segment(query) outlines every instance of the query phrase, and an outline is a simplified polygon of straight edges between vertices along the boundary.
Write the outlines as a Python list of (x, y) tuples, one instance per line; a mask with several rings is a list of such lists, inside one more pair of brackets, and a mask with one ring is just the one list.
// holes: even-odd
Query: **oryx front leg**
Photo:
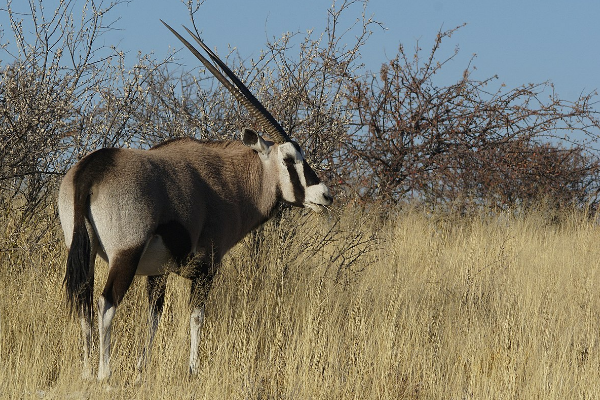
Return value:
[(199, 357), (199, 352), (200, 334), (204, 319), (204, 315), (205, 311), (204, 305), (193, 308), (190, 319), (190, 351), (189, 370), (190, 374), (195, 375), (198, 373)]
[(190, 348), (189, 371), (191, 375), (197, 375), (199, 368), (199, 352), (200, 336), (205, 314), (205, 304), (212, 279), (212, 277), (203, 276), (199, 278), (192, 279), (191, 292), (191, 300), (192, 310), (190, 318)]
[(155, 335), (163, 310), (167, 277), (166, 275), (162, 276), (147, 276), (147, 292), (149, 304), (149, 318), (148, 322), (149, 326), (147, 341), (142, 351), (142, 353), (138, 361), (137, 369), (139, 374), (141, 373), (146, 366), (150, 358), (151, 348)]

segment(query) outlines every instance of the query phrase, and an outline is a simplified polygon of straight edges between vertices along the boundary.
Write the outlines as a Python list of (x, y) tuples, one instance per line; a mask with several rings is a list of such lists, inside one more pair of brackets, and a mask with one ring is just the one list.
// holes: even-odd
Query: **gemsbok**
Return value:
[(215, 273), (224, 255), (247, 234), (270, 218), (280, 202), (318, 210), (331, 204), (333, 200), (328, 190), (308, 164), (298, 144), (292, 141), (281, 126), (226, 65), (193, 33), (185, 28), (212, 60), (214, 65), (173, 29), (162, 22), (247, 109), (259, 122), (272, 141), (268, 141), (252, 130), (244, 128), (241, 141), (224, 141), (210, 142), (187, 138), (168, 140), (147, 150), (111, 148), (99, 149), (84, 157), (67, 172), (61, 184), (59, 194), (59, 212), (68, 252), (65, 281), (68, 302), (72, 312), (80, 318), (83, 335), (83, 376), (91, 377), (90, 357), (94, 276), (94, 265), (97, 254), (108, 263), (108, 277), (97, 303), (99, 342), (99, 363), (97, 378), (102, 381), (110, 376), (111, 327), (115, 312), (136, 275), (147, 276), (147, 292), (149, 304), (149, 335), (137, 365), (140, 372), (149, 358), (151, 345), (163, 310), (166, 281), (163, 276), (173, 271), (191, 280), (190, 354), (189, 369), (192, 374), (197, 374), (199, 338), (207, 295)]

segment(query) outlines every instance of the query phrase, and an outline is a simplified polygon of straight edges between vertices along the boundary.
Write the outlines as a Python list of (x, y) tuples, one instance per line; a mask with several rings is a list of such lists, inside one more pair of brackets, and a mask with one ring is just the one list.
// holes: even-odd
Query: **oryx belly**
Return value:
[(162, 236), (158, 235), (154, 235), (147, 243), (146, 246), (136, 270), (136, 275), (142, 275), (146, 276), (153, 275), (161, 275), (173, 270), (177, 266), (170, 251), (163, 240)]

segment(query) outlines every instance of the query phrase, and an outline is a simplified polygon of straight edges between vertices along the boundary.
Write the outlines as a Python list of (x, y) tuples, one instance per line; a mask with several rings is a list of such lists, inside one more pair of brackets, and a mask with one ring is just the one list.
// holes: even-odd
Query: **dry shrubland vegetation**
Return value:
[[(329, 22), (324, 34), (290, 34), (267, 44), (265, 52), (251, 65), (230, 53), (227, 60), (290, 134), (299, 139), (316, 170), (333, 187), (339, 207), (322, 216), (288, 209), (231, 250), (210, 292), (201, 345), (202, 364), (198, 378), (186, 375), (189, 340), (188, 281), (170, 275), (165, 310), (153, 347), (153, 358), (141, 384), (134, 384), (136, 359), (145, 341), (147, 309), (142, 280), (136, 280), (114, 318), (113, 376), (108, 385), (81, 380), (81, 343), (79, 322), (67, 317), (63, 284), (66, 255), (56, 215), (56, 184), (68, 167), (89, 151), (104, 146), (147, 147), (170, 137), (231, 138), (244, 126), (257, 123), (203, 72), (181, 72), (171, 58), (159, 61), (143, 54), (131, 68), (120, 50), (95, 45), (111, 24), (104, 21), (120, 3), (86, 2), (81, 15), (74, 15), (77, 2), (62, 0), (57, 12), (42, 11), (41, 2), (31, 1), (29, 16), (7, 7), (15, 40), (10, 46), (1, 37), (0, 90), (0, 319), (0, 398), (106, 398), (178, 398), (408, 398), (600, 398), (600, 360), (600, 246), (596, 214), (600, 164), (591, 144), (598, 136), (597, 96), (592, 93), (571, 101), (560, 98), (549, 83), (492, 90), (494, 79), (473, 81), (470, 63), (454, 85), (436, 83), (437, 73), (457, 55), (439, 59), (439, 48), (454, 31), (440, 32), (429, 54), (408, 54), (404, 47), (375, 74), (363, 71), (359, 51), (379, 24), (367, 16), (366, 1), (342, 1), (328, 10)], [(344, 26), (346, 13), (359, 13), (356, 25)], [(106, 266), (97, 267), (96, 283), (105, 280)], [(34, 36), (27, 35), (25, 16), (32, 19)]]
[[(506, 212), (493, 216), (431, 215), (417, 208), (406, 208), (383, 220), (358, 209), (347, 208), (339, 215), (316, 215), (285, 211), (279, 225), (274, 221), (240, 244), (227, 257), (210, 294), (201, 347), (202, 363), (198, 377), (188, 378), (189, 333), (188, 281), (170, 275), (166, 307), (155, 341), (152, 361), (142, 384), (135, 385), (135, 361), (142, 348), (146, 326), (146, 298), (142, 279), (137, 280), (117, 313), (113, 337), (115, 341), (110, 398), (315, 398), (396, 398), (419, 399), (442, 398), (598, 398), (600, 394), (600, 293), (597, 289), (600, 279), (600, 229), (583, 214), (574, 212), (554, 216), (540, 212), (519, 216)], [(66, 317), (62, 284), (65, 256), (58, 226), (45, 232), (37, 245), (26, 240), (33, 232), (0, 239), (13, 249), (0, 255), (0, 360), (0, 397), (51, 398), (106, 398), (106, 385), (82, 380), (79, 323)], [(99, 266), (97, 281), (105, 278), (106, 266)], [(12, 221), (3, 216), (2, 226)]]

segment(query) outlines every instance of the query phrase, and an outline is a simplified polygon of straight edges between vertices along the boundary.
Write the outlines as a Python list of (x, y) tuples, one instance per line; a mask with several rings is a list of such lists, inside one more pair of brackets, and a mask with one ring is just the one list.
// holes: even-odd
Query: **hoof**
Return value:
[(189, 366), (188, 373), (188, 377), (190, 378), (194, 378), (198, 377), (199, 373), (199, 368), (196, 366)]
[(108, 381), (109, 377), (110, 379), (111, 374), (110, 370), (99, 370), (98, 372), (97, 379), (99, 382), (103, 382)]
[(81, 375), (81, 379), (85, 381), (92, 381), (94, 378), (92, 371), (90, 368), (86, 368), (82, 371)]

